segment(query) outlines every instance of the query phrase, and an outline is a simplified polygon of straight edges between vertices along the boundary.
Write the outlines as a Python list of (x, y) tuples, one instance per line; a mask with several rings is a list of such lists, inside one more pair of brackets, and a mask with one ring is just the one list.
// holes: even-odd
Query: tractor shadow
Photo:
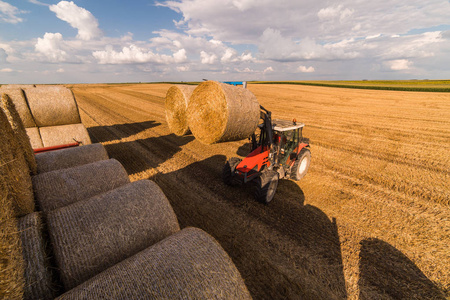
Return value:
[[(178, 170), (150, 178), (156, 181), (169, 199), (178, 218), (181, 227), (193, 226), (201, 228), (216, 238), (232, 258), (244, 279), (254, 299), (286, 299), (299, 298), (308, 299), (347, 298), (343, 268), (342, 257), (336, 219), (331, 219), (317, 207), (305, 203), (305, 194), (295, 182), (288, 180), (280, 181), (275, 197), (270, 204), (266, 205), (256, 202), (253, 197), (252, 188), (247, 185), (234, 187), (227, 186), (222, 181), (222, 168), (227, 158), (222, 155), (214, 155), (204, 160), (196, 162)], [(277, 261), (283, 262), (280, 266)]]
[(359, 299), (373, 299), (381, 297), (395, 299), (447, 299), (441, 290), (430, 280), (425, 275), (414, 263), (401, 252), (389, 244), (381, 240), (374, 238), (362, 240), (361, 245), (359, 268), (360, 268), (360, 278), (358, 282), (360, 292)]
[(156, 127), (162, 124), (154, 121), (144, 121), (146, 122), (133, 123), (117, 124), (109, 126), (100, 126), (87, 128), (89, 134), (93, 143), (98, 143), (107, 142), (129, 137), (140, 133), (148, 129)]

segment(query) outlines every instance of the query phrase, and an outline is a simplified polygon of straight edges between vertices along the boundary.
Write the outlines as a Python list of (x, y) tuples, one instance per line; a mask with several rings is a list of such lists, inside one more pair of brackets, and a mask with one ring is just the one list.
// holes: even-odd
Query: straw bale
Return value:
[(88, 145), (64, 149), (36, 154), (37, 169), (38, 173), (42, 173), (78, 166), (109, 159), (108, 153), (103, 145), (98, 143)]
[(36, 86), (38, 87), (24, 88), (25, 95), (35, 121), (38, 127), (63, 125), (81, 123), (81, 121), (77, 105), (73, 94), (71, 90), (63, 86)]
[(21, 216), (34, 211), (34, 200), (29, 169), (24, 157), (23, 153), (15, 137), (12, 129), (5, 114), (1, 108), (0, 110), (0, 136), (2, 137), (2, 141), (0, 144), (0, 175), (4, 181), (8, 190), (8, 194), (7, 196), (14, 210), (14, 217)]
[(187, 114), (188, 123), (191, 131), (196, 138), (202, 143), (209, 144), (228, 141), (239, 140), (249, 137), (256, 129), (259, 121), (260, 113), (260, 109), (259, 104), (256, 98), (249, 90), (239, 87), (212, 81), (207, 81), (200, 84), (194, 91), (189, 102)]
[(103, 272), (72, 290), (62, 295), (60, 299), (191, 299), (252, 299), (241, 276), (230, 258), (220, 245), (210, 236), (200, 229), (186, 228)]
[(30, 110), (22, 89), (15, 86), (8, 85), (6, 86), (0, 86), (0, 94), (6, 93), (11, 99), (13, 101), (23, 123), (26, 128), (31, 127), (35, 127), (36, 124)]
[(44, 147), (56, 146), (59, 145), (72, 143), (78, 141), (85, 145), (91, 144), (91, 141), (88, 132), (83, 124), (79, 123), (80, 124), (74, 124), (57, 126), (45, 127), (40, 127), (39, 130), (42, 140)]
[(179, 230), (178, 222), (169, 202), (161, 190), (154, 182), (147, 180), (141, 180), (126, 185), (98, 196), (49, 212), (47, 217), (50, 236), (56, 259), (65, 289), (69, 290), (108, 268), (154, 244)]
[(186, 113), (190, 97), (196, 86), (186, 85), (177, 85), (169, 88), (166, 95), (165, 102), (165, 108), (166, 120), (171, 131), (178, 136), (182, 136), (189, 133), (189, 127), (187, 121), (187, 117)]
[(25, 266), (24, 271), (25, 280), (24, 299), (53, 299), (56, 295), (56, 285), (53, 281), (53, 276), (48, 254), (47, 253), (47, 245), (45, 240), (42, 219), (40, 213), (35, 212), (27, 215), (19, 219), (18, 222)]
[(5, 113), (12, 128), (16, 138), (22, 150), (27, 163), (31, 174), (36, 174), (37, 170), (37, 167), (34, 152), (31, 145), (30, 140), (28, 136), (23, 123), (16, 109), (15, 105), (7, 94), (2, 94), (0, 105)]
[(52, 171), (33, 176), (32, 179), (36, 202), (41, 210), (45, 212), (79, 201), (87, 199), (94, 196), (114, 189), (130, 182), (127, 173), (121, 164), (116, 159), (108, 159), (71, 168)]
[(24, 268), (24, 264), (17, 223), (17, 219), (13, 218), (14, 212), (11, 201), (8, 196), (8, 188), (5, 183), (7, 179), (1, 176), (0, 187), (0, 299), (22, 299), (24, 288), (24, 277), (23, 272)]
[(30, 128), (26, 128), (26, 132), (30, 140), (31, 147), (34, 149), (41, 148), (43, 148), (44, 147), (42, 141), (39, 131), (39, 128), (37, 127), (28, 127)]

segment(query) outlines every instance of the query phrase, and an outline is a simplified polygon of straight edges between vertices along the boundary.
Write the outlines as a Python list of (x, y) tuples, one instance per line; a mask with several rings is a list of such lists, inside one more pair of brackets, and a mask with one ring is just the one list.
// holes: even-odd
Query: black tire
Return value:
[(236, 183), (233, 179), (234, 177), (234, 173), (237, 166), (242, 160), (238, 158), (234, 157), (231, 157), (225, 164), (222, 171), (222, 178), (224, 183), (231, 186), (232, 185), (236, 185)]
[(269, 170), (264, 172), (263, 172), (259, 178), (255, 179), (255, 199), (260, 202), (266, 204), (272, 201), (277, 189), (279, 178), (279, 173), (273, 170)]
[(306, 174), (309, 168), (311, 159), (311, 153), (309, 149), (305, 148), (300, 151), (300, 152), (291, 170), (291, 174), (290, 178), (296, 181), (298, 181), (302, 179)]

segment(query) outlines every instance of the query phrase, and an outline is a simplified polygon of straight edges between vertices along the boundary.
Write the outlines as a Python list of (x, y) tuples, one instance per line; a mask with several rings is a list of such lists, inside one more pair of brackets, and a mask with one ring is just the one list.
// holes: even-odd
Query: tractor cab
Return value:
[[(273, 159), (275, 165), (280, 165), (287, 166), (289, 161), (293, 159), (297, 156), (298, 152), (296, 151), (301, 141), (303, 141), (302, 132), (304, 125), (303, 123), (298, 123), (294, 120), (290, 121), (274, 119), (272, 120), (273, 128), (273, 145), (272, 149)], [(295, 153), (295, 157), (291, 154)]]

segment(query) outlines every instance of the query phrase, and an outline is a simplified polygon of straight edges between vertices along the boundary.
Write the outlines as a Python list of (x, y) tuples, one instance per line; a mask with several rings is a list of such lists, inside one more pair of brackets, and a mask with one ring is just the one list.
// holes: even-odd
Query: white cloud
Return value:
[(16, 7), (6, 2), (0, 0), (0, 21), (7, 23), (16, 24), (24, 21), (23, 20), (22, 18), (18, 17), (18, 15), (24, 13), (24, 11), (20, 10)]
[(28, 0), (28, 2), (38, 5), (45, 6), (49, 6), (49, 4), (44, 3), (37, 0)]
[(331, 21), (335, 19), (338, 19), (340, 23), (344, 21), (348, 18), (354, 13), (354, 10), (347, 8), (344, 9), (342, 4), (341, 4), (337, 6), (332, 6), (320, 9), (317, 15), (321, 21)]
[(267, 73), (274, 72), (274, 69), (270, 66), (266, 68), (263, 72), (264, 74)]
[(58, 18), (68, 23), (74, 28), (78, 30), (77, 38), (84, 40), (89, 40), (100, 37), (102, 34), (101, 30), (98, 27), (98, 21), (90, 12), (85, 9), (78, 6), (72, 1), (60, 1), (58, 4), (49, 6), (49, 9), (56, 14)]
[(55, 71), (58, 73), (65, 73), (65, 70), (62, 68), (60, 68)]
[(9, 68), (2, 68), (4, 69), (0, 69), (0, 72), (5, 73), (9, 73), (13, 72), (13, 69)]
[(92, 54), (97, 60), (100, 64), (124, 64), (147, 63), (167, 64), (172, 63), (182, 63), (187, 59), (186, 54), (184, 49), (180, 49), (171, 56), (163, 54), (155, 54), (154, 52), (143, 49), (133, 44), (127, 47), (123, 47), (121, 52), (118, 52), (112, 49), (108, 49), (103, 51), (94, 51)]
[(404, 70), (408, 70), (412, 66), (412, 62), (406, 59), (398, 59), (400, 60), (396, 60), (388, 61), (387, 64), (390, 68), (392, 70), (399, 71)]
[(63, 38), (60, 33), (45, 33), (44, 38), (39, 38), (35, 46), (35, 50), (47, 58), (51, 62), (63, 62), (67, 60), (68, 57), (67, 52), (61, 49), (61, 45)]
[(311, 67), (302, 66), (300, 66), (296, 69), (299, 71), (303, 73), (310, 73), (315, 72), (315, 71), (314, 67), (310, 66)]
[(217, 56), (214, 54), (208, 54), (207, 52), (203, 51), (200, 52), (201, 62), (203, 64), (214, 64), (217, 59)]

